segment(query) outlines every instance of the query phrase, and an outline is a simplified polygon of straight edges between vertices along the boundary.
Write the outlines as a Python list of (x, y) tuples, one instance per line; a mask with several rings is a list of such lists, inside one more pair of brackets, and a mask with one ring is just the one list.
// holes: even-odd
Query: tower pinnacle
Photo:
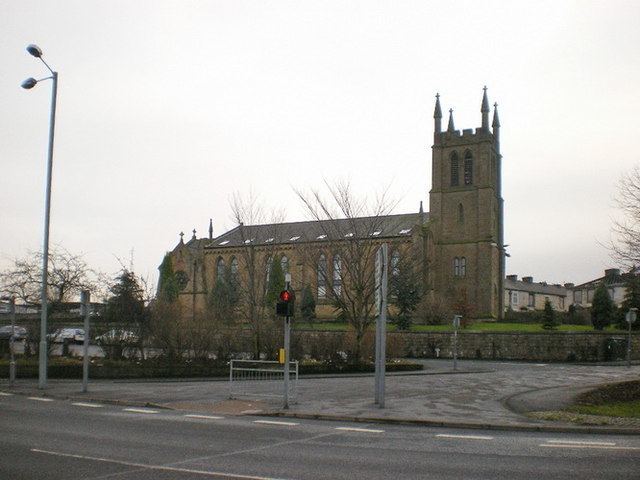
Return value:
[(499, 135), (500, 123), (498, 113), (498, 104), (494, 102), (494, 112), (492, 124), (493, 131), (494, 137), (495, 137), (498, 142), (499, 140)]
[(210, 219), (209, 230), (209, 240), (212, 240), (213, 238), (213, 228), (212, 219)]
[(449, 109), (449, 116), (447, 132), (449, 132), (451, 133), (455, 131), (453, 116), (453, 109)]
[(435, 129), (434, 127), (435, 134), (437, 134), (441, 133), (441, 125), (442, 113), (439, 98), (440, 96), (438, 92), (436, 95), (436, 102), (434, 112), (434, 116)]
[(482, 130), (486, 132), (489, 130), (488, 117), (490, 109), (487, 94), (487, 88), (485, 85), (483, 88), (483, 96), (481, 109), (482, 117)]

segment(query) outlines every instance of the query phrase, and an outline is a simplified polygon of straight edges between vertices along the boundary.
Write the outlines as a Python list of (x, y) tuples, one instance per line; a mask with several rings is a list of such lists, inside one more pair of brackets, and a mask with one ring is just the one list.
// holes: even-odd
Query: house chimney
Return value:
[(566, 289), (573, 289), (575, 285), (573, 284), (575, 283), (565, 283), (564, 286)]
[(613, 268), (611, 269), (606, 269), (605, 272), (605, 278), (609, 279), (612, 278), (619, 276), (620, 276), (620, 269)]
[(513, 281), (517, 281), (518, 277), (517, 275), (508, 275), (506, 276), (507, 280)]
[(522, 277), (522, 281), (526, 283), (533, 283), (533, 278), (532, 276)]

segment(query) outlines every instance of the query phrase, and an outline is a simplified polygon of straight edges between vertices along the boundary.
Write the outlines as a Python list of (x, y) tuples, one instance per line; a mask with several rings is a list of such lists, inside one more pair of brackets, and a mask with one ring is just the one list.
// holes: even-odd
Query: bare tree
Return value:
[[(272, 260), (276, 248), (272, 245), (256, 245), (256, 238), (252, 237), (252, 226), (264, 224), (267, 216), (258, 198), (251, 192), (248, 197), (243, 197), (236, 192), (231, 199), (231, 206), (233, 218), (238, 227), (241, 238), (241, 244), (239, 248), (237, 271), (231, 265), (231, 287), (237, 290), (237, 299), (236, 312), (239, 318), (246, 321), (252, 332), (254, 349), (254, 355), (257, 359), (267, 343), (271, 343), (268, 337), (273, 331), (273, 316), (266, 308), (267, 283), (269, 275), (267, 260), (270, 256)], [(278, 224), (282, 222), (284, 215), (282, 211), (275, 211), (270, 214), (269, 223), (262, 226), (269, 231), (261, 231), (273, 238), (277, 238)]]
[[(101, 289), (105, 284), (104, 275), (88, 266), (82, 255), (72, 253), (59, 246), (49, 250), (49, 269), (47, 290), (50, 303), (57, 304), (70, 301), (79, 296), (81, 290), (88, 290), (97, 295), (103, 294)], [(13, 296), (29, 305), (39, 305), (42, 280), (42, 252), (30, 252), (23, 258), (17, 258), (13, 260), (13, 265), (6, 270), (0, 273), (0, 290), (3, 294)]]
[(611, 251), (614, 258), (623, 265), (630, 268), (640, 265), (640, 166), (636, 165), (631, 171), (623, 175), (618, 184), (618, 190), (615, 198), (615, 202), (622, 214), (622, 218), (614, 219), (612, 228), (614, 238), (610, 246)]
[(366, 332), (375, 319), (375, 256), (381, 242), (376, 240), (376, 236), (380, 234), (385, 216), (390, 214), (395, 204), (388, 200), (386, 190), (371, 201), (365, 198), (358, 198), (352, 193), (349, 182), (341, 182), (331, 185), (325, 181), (328, 194), (324, 195), (319, 190), (313, 190), (309, 193), (295, 191), (313, 218), (318, 221), (318, 227), (322, 232), (318, 238), (324, 239), (321, 244), (311, 246), (306, 250), (305, 261), (310, 270), (317, 273), (318, 289), (319, 297), (324, 296), (332, 303), (339, 315), (353, 327), (355, 334), (354, 356), (356, 361), (362, 360), (362, 344)]

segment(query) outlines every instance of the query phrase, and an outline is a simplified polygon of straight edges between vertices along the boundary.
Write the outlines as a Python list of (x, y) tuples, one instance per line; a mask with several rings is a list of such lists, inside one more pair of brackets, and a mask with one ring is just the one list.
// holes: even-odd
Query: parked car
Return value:
[(14, 333), (14, 340), (19, 341), (26, 339), (27, 335), (27, 331), (26, 328), (19, 326), (15, 326), (13, 330), (11, 325), (10, 325), (0, 327), (0, 340), (5, 340), (10, 338), (12, 334), (12, 330)]
[(98, 345), (106, 345), (129, 344), (129, 345), (137, 343), (140, 337), (134, 332), (122, 329), (112, 329), (99, 336), (96, 336), (95, 340)]
[(61, 328), (52, 333), (47, 335), (50, 342), (55, 343), (83, 343), (84, 339), (85, 333), (83, 329), (73, 328)]

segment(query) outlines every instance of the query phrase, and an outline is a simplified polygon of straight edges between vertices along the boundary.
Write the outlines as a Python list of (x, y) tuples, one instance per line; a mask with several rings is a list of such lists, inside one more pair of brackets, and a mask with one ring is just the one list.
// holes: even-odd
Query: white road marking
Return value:
[(590, 445), (568, 444), (540, 444), (539, 447), (554, 448), (580, 449), (596, 449), (619, 450), (640, 450), (640, 447), (623, 447), (619, 446), (597, 445)]
[(72, 403), (72, 405), (83, 407), (92, 408), (100, 408), (104, 406), (99, 404), (93, 403), (75, 402), (76, 403)]
[(160, 465), (145, 464), (106, 458), (88, 456), (51, 451), (36, 449), (31, 449), (32, 452), (77, 459), (86, 460), (109, 463), (144, 469), (153, 470), (193, 474), (211, 477), (231, 479), (248, 480), (283, 480), (271, 477), (255, 476), (211, 471), (190, 469)]
[(13, 394), (11, 393), (4, 392), (0, 392), (0, 396), (13, 396)]
[(471, 435), (466, 435), (444, 434), (437, 434), (436, 437), (445, 438), (456, 439), (460, 439), (483, 440), (492, 440), (495, 438), (491, 436)]
[(50, 398), (40, 397), (27, 397), (27, 399), (32, 400), (44, 402), (51, 402), (54, 400)]
[(547, 366), (547, 364), (535, 364), (536, 367), (543, 367)]
[(185, 417), (197, 419), (204, 419), (217, 420), (222, 419), (225, 417), (217, 416), (202, 415), (196, 414), (186, 414)]
[(135, 408), (125, 408), (122, 410), (129, 412), (138, 413), (151, 414), (155, 414), (160, 413), (156, 410), (149, 409)]
[(338, 430), (343, 431), (362, 432), (367, 433), (384, 433), (384, 430), (370, 429), (363, 428), (347, 427), (337, 427), (334, 429)]
[(296, 426), (300, 423), (292, 422), (278, 421), (260, 420), (256, 420), (252, 423), (262, 424), (273, 425), (292, 426)]
[(244, 414), (255, 414), (260, 413), (263, 411), (259, 409), (251, 409), (249, 410), (244, 410), (239, 413)]
[(565, 445), (570, 444), (582, 445), (603, 446), (614, 446), (617, 444), (613, 442), (596, 442), (582, 441), (560, 440), (547, 440), (546, 442), (550, 444), (561, 444)]

